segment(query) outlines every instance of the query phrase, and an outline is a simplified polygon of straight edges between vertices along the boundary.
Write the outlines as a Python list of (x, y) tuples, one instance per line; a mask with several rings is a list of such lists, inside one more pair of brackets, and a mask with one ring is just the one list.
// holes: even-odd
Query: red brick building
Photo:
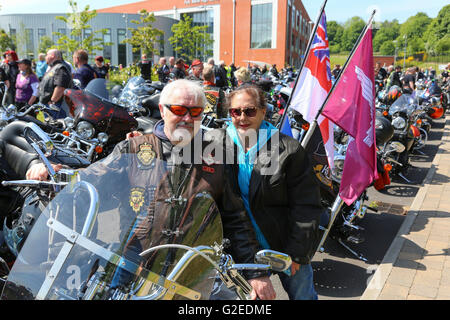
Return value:
[[(194, 24), (201, 25), (208, 25), (208, 32), (212, 35), (214, 42), (212, 49), (215, 60), (224, 60), (227, 65), (233, 62), (237, 65), (244, 66), (250, 61), (257, 61), (269, 64), (276, 64), (280, 68), (286, 64), (299, 66), (308, 42), (313, 23), (300, 0), (149, 0), (135, 3), (96, 10), (105, 13), (131, 13), (135, 14), (142, 9), (152, 12), (157, 16), (164, 16), (180, 20), (184, 14), (190, 15), (193, 19)], [(205, 60), (209, 57), (203, 56), (198, 58)]]

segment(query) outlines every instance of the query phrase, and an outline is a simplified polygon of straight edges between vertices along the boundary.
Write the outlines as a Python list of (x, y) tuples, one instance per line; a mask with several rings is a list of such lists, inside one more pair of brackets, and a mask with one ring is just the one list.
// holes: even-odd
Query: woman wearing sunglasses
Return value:
[[(265, 120), (266, 104), (264, 93), (257, 86), (245, 85), (230, 93), (227, 103), (232, 122), (227, 129), (227, 135), (232, 140), (236, 157), (235, 174), (246, 210), (252, 222), (257, 240), (261, 249), (272, 249), (287, 253), (291, 256), (293, 263), (289, 273), (279, 273), (281, 282), (291, 300), (317, 299), (313, 281), (313, 272), (310, 262), (315, 252), (319, 236), (318, 232), (319, 218), (324, 209), (320, 203), (320, 191), (315, 179), (308, 155), (297, 141), (281, 133), (271, 124)], [(253, 288), (252, 297), (263, 299), (274, 299), (276, 294), (268, 276), (248, 280)]]

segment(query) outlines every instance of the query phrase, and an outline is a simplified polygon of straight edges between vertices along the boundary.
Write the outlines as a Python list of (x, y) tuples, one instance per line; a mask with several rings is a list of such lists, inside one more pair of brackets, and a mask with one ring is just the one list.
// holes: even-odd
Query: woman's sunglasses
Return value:
[(235, 118), (240, 117), (242, 114), (243, 113), (248, 117), (255, 117), (257, 113), (257, 108), (248, 108), (244, 109), (234, 108), (230, 108), (229, 111), (231, 116)]
[(180, 105), (170, 105), (166, 104), (165, 107), (167, 108), (174, 114), (181, 117), (186, 115), (189, 111), (190, 116), (194, 118), (195, 117), (197, 117), (201, 115), (204, 109), (203, 107), (188, 107)]

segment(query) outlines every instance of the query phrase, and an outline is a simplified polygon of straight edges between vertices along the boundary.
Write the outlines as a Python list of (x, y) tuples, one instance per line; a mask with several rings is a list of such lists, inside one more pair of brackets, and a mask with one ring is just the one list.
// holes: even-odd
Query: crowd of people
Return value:
[[(64, 60), (62, 52), (56, 49), (51, 49), (45, 54), (40, 52), (37, 63), (29, 59), (20, 59), (15, 51), (11, 50), (6, 51), (3, 55), (3, 60), (0, 65), (0, 81), (4, 82), (6, 86), (5, 93), (3, 97), (2, 106), (13, 104), (20, 108), (28, 106), (38, 102), (46, 105), (53, 104), (57, 106), (61, 105), (63, 98), (65, 89), (74, 87), (74, 79), (79, 81), (79, 85), (80, 89), (85, 88), (89, 81), (95, 78), (109, 78), (109, 65), (105, 65), (103, 57), (99, 56), (95, 57), (93, 66), (88, 63), (89, 57), (86, 51), (81, 49), (74, 52), (72, 58), (72, 64)], [(60, 114), (52, 114), (52, 116), (61, 117), (65, 116), (63, 109)]]

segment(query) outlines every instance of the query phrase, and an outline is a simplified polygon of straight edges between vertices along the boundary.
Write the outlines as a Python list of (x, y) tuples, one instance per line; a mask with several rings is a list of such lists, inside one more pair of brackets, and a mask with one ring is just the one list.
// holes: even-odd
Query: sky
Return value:
[[(438, 14), (441, 8), (449, 4), (449, 0), (328, 0), (325, 9), (327, 21), (336, 21), (342, 24), (354, 16), (358, 16), (367, 21), (375, 8), (376, 10), (375, 21), (382, 22), (386, 20), (392, 21), (396, 19), (401, 23), (405, 22), (408, 18), (415, 15), (419, 12), (424, 12), (431, 18), (435, 18)], [(320, 9), (323, 4), (324, 0), (303, 0), (302, 2), (312, 21), (316, 21)]]
[[(343, 23), (353, 16), (358, 16), (367, 21), (374, 8), (377, 10), (375, 21), (381, 21), (397, 19), (401, 23), (405, 22), (410, 16), (413, 16), (419, 12), (425, 12), (430, 18), (435, 18), (441, 8), (449, 3), (448, 0), (328, 0), (325, 10), (327, 17), (327, 21), (335, 21)], [(64, 13), (69, 12), (68, 0), (0, 0), (1, 9), (0, 14), (37, 13)], [(92, 9), (97, 9), (136, 2), (140, 2), (137, 0), (76, 0), (81, 11), (87, 4)], [(323, 0), (302, 0), (303, 3), (312, 21), (316, 20), (319, 11), (323, 3)], [(152, 0), (155, 1), (166, 1), (164, 0)]]

